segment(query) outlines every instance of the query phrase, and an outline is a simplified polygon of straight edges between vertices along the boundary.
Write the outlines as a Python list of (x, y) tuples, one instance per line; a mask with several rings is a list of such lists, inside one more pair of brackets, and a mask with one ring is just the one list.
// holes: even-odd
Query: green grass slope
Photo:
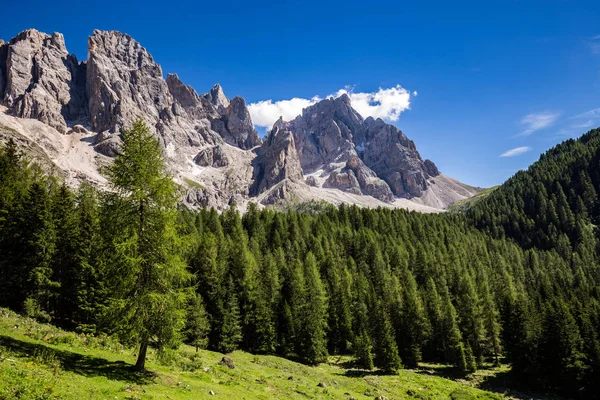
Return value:
[(17, 315), (5, 309), (0, 309), (0, 400), (17, 399), (37, 400), (48, 399), (218, 399), (372, 399), (376, 398), (401, 399), (442, 399), (465, 400), (501, 399), (502, 396), (471, 387), (466, 380), (462, 383), (434, 375), (435, 368), (421, 371), (402, 370), (396, 375), (387, 375), (345, 368), (344, 359), (332, 358), (331, 363), (310, 367), (274, 356), (256, 356), (242, 352), (235, 352), (229, 355), (235, 363), (234, 370), (218, 364), (223, 354), (201, 350), (197, 353), (187, 346), (172, 354), (169, 363), (158, 363), (154, 352), (150, 352), (147, 366), (153, 373), (143, 374), (135, 373), (131, 367), (135, 360), (134, 352), (108, 337), (96, 337), (73, 334)]
[(483, 190), (472, 197), (458, 201), (449, 205), (448, 208), (448, 212), (455, 213), (465, 212), (467, 210), (472, 206), (482, 200), (486, 198), (494, 191), (501, 186), (494, 186)]

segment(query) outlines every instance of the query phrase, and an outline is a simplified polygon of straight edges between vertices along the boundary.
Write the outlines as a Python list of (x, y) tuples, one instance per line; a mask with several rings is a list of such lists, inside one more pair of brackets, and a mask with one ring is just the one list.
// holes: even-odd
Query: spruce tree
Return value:
[(323, 285), (320, 278), (314, 255), (309, 252), (304, 263), (304, 272), (306, 289), (301, 308), (301, 325), (298, 333), (300, 337), (298, 349), (298, 354), (304, 362), (314, 365), (326, 361), (327, 353), (326, 333), (327, 325), (327, 302)]
[(372, 350), (372, 342), (370, 337), (366, 331), (362, 331), (361, 334), (357, 335), (354, 342), (352, 346), (357, 365), (361, 368), (369, 370), (373, 370), (374, 366)]
[(230, 276), (228, 282), (225, 293), (225, 298), (223, 314), (217, 350), (224, 353), (229, 353), (237, 349), (242, 339), (242, 331), (239, 302), (232, 276)]
[(199, 348), (206, 348), (208, 341), (208, 334), (210, 330), (208, 316), (205, 309), (204, 303), (201, 296), (197, 294), (193, 294), (189, 300), (186, 321), (186, 334), (189, 341), (195, 348), (197, 353)]
[(386, 372), (395, 372), (403, 367), (399, 354), (391, 322), (386, 308), (380, 300), (376, 310), (376, 315), (373, 316), (375, 320), (373, 330), (374, 344), (375, 366)]

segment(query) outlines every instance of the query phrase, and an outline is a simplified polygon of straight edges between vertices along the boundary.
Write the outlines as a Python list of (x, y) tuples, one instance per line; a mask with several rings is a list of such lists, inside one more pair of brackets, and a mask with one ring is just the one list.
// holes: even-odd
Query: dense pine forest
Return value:
[(182, 342), (226, 353), (238, 349), (261, 354), (276, 354), (313, 365), (325, 361), (328, 355), (353, 354), (357, 367), (391, 372), (429, 362), (447, 363), (466, 374), (486, 365), (507, 362), (528, 387), (583, 398), (595, 398), (600, 392), (600, 277), (596, 221), (600, 216), (597, 193), (600, 189), (600, 130), (591, 131), (578, 140), (567, 141), (546, 153), (529, 170), (520, 172), (464, 214), (430, 215), (398, 210), (324, 206), (315, 212), (260, 210), (254, 205), (242, 216), (234, 207), (220, 214), (213, 210), (189, 210), (177, 206), (178, 189), (164, 170), (160, 147), (140, 122), (123, 135), (124, 144), (113, 165), (106, 170), (112, 189), (101, 193), (84, 184), (75, 192), (44, 172), (9, 142), (0, 152), (0, 305), (75, 331), (118, 336), (124, 343), (140, 347), (139, 369), (145, 368), (142, 356), (150, 345), (166, 352)]

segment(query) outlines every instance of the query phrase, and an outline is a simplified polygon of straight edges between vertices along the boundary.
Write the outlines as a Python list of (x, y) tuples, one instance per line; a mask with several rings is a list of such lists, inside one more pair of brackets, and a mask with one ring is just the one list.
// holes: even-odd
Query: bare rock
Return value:
[(282, 204), (291, 199), (292, 197), (291, 191), (288, 186), (287, 181), (282, 181), (268, 192), (261, 201), (261, 205), (269, 205)]
[(211, 166), (216, 168), (220, 167), (224, 167), (230, 164), (230, 161), (227, 155), (223, 150), (222, 146), (218, 145), (203, 149), (195, 156), (194, 161), (197, 164), (201, 166)]
[[(353, 171), (359, 183), (361, 192), (388, 202), (393, 201), (394, 196), (410, 197), (419, 196), (427, 189), (427, 179), (440, 173), (432, 162), (422, 160), (413, 142), (406, 137), (399, 129), (379, 119), (368, 118), (364, 119), (351, 107), (350, 98), (345, 94), (335, 99), (329, 98), (304, 109), (301, 115), (288, 123), (289, 129), (293, 132), (303, 171), (308, 174), (322, 168), (328, 170), (342, 162), (347, 162), (347, 168)], [(343, 190), (347, 190), (338, 175), (332, 175), (328, 183), (330, 187), (340, 186)]]
[(0, 104), (2, 103), (4, 95), (4, 91), (6, 86), (6, 63), (7, 59), (8, 43), (7, 43), (0, 39)]
[(83, 125), (77, 124), (73, 126), (72, 125), (71, 132), (85, 134), (89, 133), (86, 128)]
[(211, 120), (211, 128), (216, 132), (218, 132), (225, 142), (231, 145), (244, 149), (250, 149), (261, 144), (258, 134), (254, 129), (250, 114), (246, 106), (245, 100), (240, 97), (235, 97), (223, 111), (222, 116), (218, 119)]
[(354, 173), (350, 168), (342, 172), (333, 171), (325, 182), (323, 187), (334, 188), (351, 193), (360, 195), (361, 193), (360, 185)]
[(85, 65), (78, 63), (74, 55), (69, 55), (62, 34), (56, 33), (50, 35), (32, 29), (22, 32), (9, 42), (6, 50), (5, 79), (3, 94), (4, 103), (17, 117), (37, 119), (53, 127), (63, 134), (67, 129), (67, 121), (73, 121), (85, 116), (85, 97), (83, 89), (84, 79), (80, 76), (85, 69)]
[(313, 176), (308, 176), (305, 180), (306, 184), (313, 187), (317, 187), (318, 185), (316, 178)]
[(223, 110), (230, 105), (229, 99), (225, 95), (220, 84), (216, 83), (213, 87), (209, 92), (203, 95), (203, 97), (216, 107), (219, 110)]
[[(128, 35), (114, 31), (103, 31), (95, 30), (88, 40), (88, 53), (86, 91), (88, 98), (89, 122), (93, 131), (107, 130), (114, 133), (120, 132), (139, 118), (143, 119), (151, 130), (155, 131), (159, 140), (164, 147), (171, 145), (175, 147), (198, 147), (221, 143), (222, 139), (210, 129), (209, 117), (217, 117), (218, 114), (209, 103), (201, 100), (190, 87), (185, 86), (175, 75), (169, 78), (170, 85), (163, 79), (162, 70), (145, 48)], [(175, 162), (177, 153), (172, 153)]]
[(94, 145), (94, 149), (101, 154), (110, 157), (115, 157), (118, 153), (122, 142), (120, 136), (117, 134), (103, 134), (105, 135), (97, 134), (97, 139), (99, 135), (101, 140), (100, 140)]
[(210, 119), (219, 118), (220, 116), (216, 109), (208, 100), (203, 97), (198, 95), (196, 91), (190, 86), (184, 84), (180, 79), (177, 74), (168, 74), (166, 81), (169, 91), (175, 101), (174, 106), (172, 110), (175, 115), (182, 115), (177, 106), (178, 104), (188, 117), (199, 119), (209, 118)]
[(390, 202), (394, 200), (394, 195), (388, 184), (377, 176), (373, 171), (366, 166), (358, 156), (350, 156), (346, 164), (346, 168), (354, 172), (360, 186), (361, 192), (365, 194), (386, 202)]
[(221, 365), (227, 366), (230, 369), (234, 369), (235, 367), (233, 360), (231, 358), (224, 356), (218, 364)]
[(355, 154), (351, 131), (362, 124), (362, 117), (350, 107), (349, 98), (345, 95), (337, 99), (326, 99), (303, 110), (302, 115), (289, 122), (289, 128), (293, 133), (303, 170), (309, 173), (335, 162), (345, 162), (351, 155)]
[(95, 30), (88, 40), (88, 53), (86, 89), (89, 101), (90, 124), (93, 131), (103, 131), (120, 132), (124, 128), (130, 126), (136, 119), (141, 118), (146, 121), (149, 126), (153, 127), (160, 118), (161, 111), (172, 105), (167, 85), (162, 76), (162, 70), (145, 48), (128, 35), (114, 31), (105, 31)]
[(439, 175), (439, 171), (433, 162), (422, 160), (413, 142), (408, 139), (399, 129), (392, 125), (386, 123), (380, 119), (367, 118), (365, 121), (366, 129), (362, 138), (364, 145), (363, 162), (381, 178), (387, 182), (395, 195), (405, 197), (419, 197), (427, 188), (427, 178)]
[(263, 144), (258, 150), (254, 170), (254, 183), (250, 193), (256, 195), (261, 193), (273, 187), (280, 182), (287, 179), (293, 181), (299, 182), (303, 181), (302, 167), (298, 158), (292, 133), (288, 129), (274, 127)]

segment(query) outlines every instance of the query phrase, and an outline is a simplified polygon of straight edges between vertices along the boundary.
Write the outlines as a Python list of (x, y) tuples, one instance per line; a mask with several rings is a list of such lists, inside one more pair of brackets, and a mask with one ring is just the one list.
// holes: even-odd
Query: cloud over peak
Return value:
[(525, 153), (531, 150), (531, 147), (525, 146), (521, 147), (514, 148), (505, 152), (500, 155), (500, 157), (512, 157), (520, 155)]
[[(346, 93), (350, 98), (352, 107), (364, 117), (380, 118), (390, 121), (397, 121), (401, 113), (410, 108), (410, 101), (411, 93), (399, 85), (389, 88), (380, 88), (375, 92), (354, 92), (353, 88), (349, 87), (341, 89), (327, 97), (332, 97), (336, 98)], [(248, 108), (255, 126), (270, 128), (277, 119), (281, 116), (285, 120), (291, 120), (300, 115), (303, 109), (322, 100), (318, 95), (310, 99), (300, 98), (293, 98), (288, 100), (274, 101), (270, 99), (249, 104)], [(418, 95), (416, 91), (412, 95), (414, 96)]]

